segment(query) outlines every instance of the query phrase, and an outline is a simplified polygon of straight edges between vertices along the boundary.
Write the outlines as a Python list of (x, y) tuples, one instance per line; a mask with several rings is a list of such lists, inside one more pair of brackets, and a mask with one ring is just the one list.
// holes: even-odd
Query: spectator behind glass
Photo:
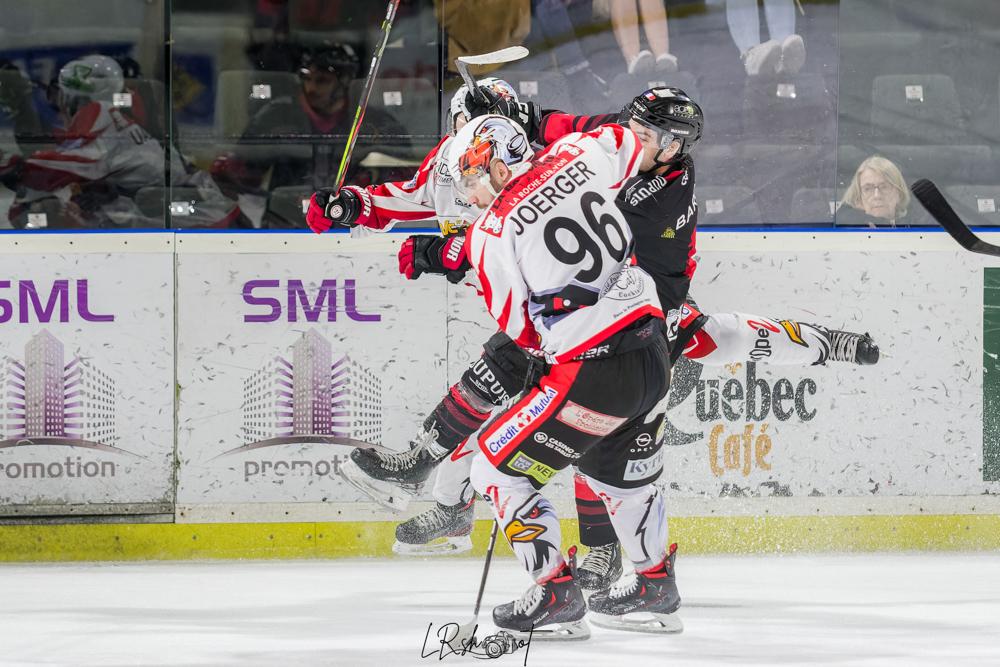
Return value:
[(795, 31), (795, 4), (797, 0), (764, 0), (764, 11), (770, 39), (761, 43), (759, 11), (756, 0), (726, 0), (727, 21), (731, 35), (740, 52), (745, 69), (749, 76), (772, 76), (778, 74), (797, 74), (804, 64), (806, 55), (803, 39)]
[(121, 67), (114, 59), (101, 55), (90, 55), (71, 61), (61, 68), (58, 77), (56, 103), (65, 128), (57, 137), (58, 142), (54, 149), (37, 151), (26, 158), (16, 155), (0, 162), (0, 181), (17, 195), (7, 215), (15, 228), (28, 227), (28, 213), (44, 213), (33, 226), (43, 227), (131, 227), (141, 215), (131, 198), (139, 188), (162, 183), (164, 156), (162, 147), (135, 121), (114, 105), (114, 96), (124, 91), (124, 79)]
[(875, 155), (864, 160), (858, 168), (844, 196), (836, 216), (836, 224), (841, 225), (866, 225), (870, 227), (883, 226), (899, 227), (909, 225), (908, 211), (910, 202), (910, 194), (899, 168), (888, 159)]
[[(610, 0), (610, 11), (614, 33), (628, 68), (628, 73), (642, 75), (656, 70), (663, 73), (669, 73), (678, 71), (678, 59), (669, 52), (669, 40), (667, 14), (663, 0)], [(640, 49), (640, 36), (639, 32), (640, 17), (651, 50)]]
[[(84, 228), (164, 227), (163, 210), (142, 212), (135, 201), (136, 192), (145, 187), (165, 188), (165, 153), (162, 145), (146, 131), (142, 124), (147, 115), (138, 95), (125, 88), (122, 67), (113, 59), (103, 55), (88, 55), (70, 62), (61, 68), (55, 82), (53, 100), (66, 129), (56, 131), (56, 146), (50, 150), (38, 150), (27, 156), (0, 156), (0, 182), (15, 192), (15, 199), (7, 215), (14, 228)], [(226, 227), (237, 224), (242, 217), (236, 203), (224, 197), (205, 172), (199, 172), (186, 164), (176, 150), (171, 152), (171, 182), (176, 187), (185, 187), (195, 194), (197, 203), (185, 221), (188, 226)], [(114, 98), (120, 93), (129, 93), (118, 107)]]
[[(212, 175), (228, 197), (248, 196), (262, 199), (275, 188), (289, 186), (326, 187), (336, 174), (344, 144), (333, 145), (328, 138), (320, 138), (315, 135), (346, 137), (354, 118), (356, 100), (349, 99), (350, 83), (360, 74), (360, 61), (353, 48), (346, 44), (327, 43), (302, 54), (297, 72), (301, 86), (298, 95), (274, 98), (260, 109), (250, 120), (235, 151), (218, 157), (212, 166)], [(386, 113), (369, 105), (359, 132), (360, 136), (344, 182), (366, 185), (357, 165), (365, 155), (365, 148), (377, 143), (403, 149), (409, 145), (406, 128)], [(263, 210), (261, 201), (245, 201), (246, 210)]]

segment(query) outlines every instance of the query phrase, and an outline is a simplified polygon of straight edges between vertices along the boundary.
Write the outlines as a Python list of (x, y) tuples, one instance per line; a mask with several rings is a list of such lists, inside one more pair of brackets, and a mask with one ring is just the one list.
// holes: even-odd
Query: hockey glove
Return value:
[(487, 114), (495, 114), (504, 116), (519, 124), (524, 130), (530, 141), (535, 140), (540, 122), (540, 113), (537, 106), (530, 102), (518, 102), (501, 96), (488, 87), (479, 86), (478, 90), (484, 94), (486, 104), (471, 93), (466, 94), (465, 103), (469, 113), (470, 119)]
[(412, 235), (403, 242), (398, 255), (400, 272), (408, 279), (415, 279), (424, 273), (444, 275), (454, 284), (460, 283), (471, 266), (466, 254), (464, 235), (444, 237), (432, 235)]
[(349, 188), (343, 188), (338, 194), (333, 188), (326, 188), (318, 191), (311, 197), (306, 219), (307, 224), (315, 233), (319, 234), (327, 231), (333, 226), (348, 228), (354, 227), (362, 209), (361, 197), (353, 190)]

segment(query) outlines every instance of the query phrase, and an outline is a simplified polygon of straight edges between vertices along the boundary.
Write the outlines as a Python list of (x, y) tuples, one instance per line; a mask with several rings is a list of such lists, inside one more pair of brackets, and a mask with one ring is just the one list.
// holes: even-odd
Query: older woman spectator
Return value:
[(837, 213), (837, 224), (843, 225), (892, 226), (909, 226), (910, 222), (907, 218), (911, 197), (900, 170), (892, 161), (874, 154), (860, 164), (844, 196)]

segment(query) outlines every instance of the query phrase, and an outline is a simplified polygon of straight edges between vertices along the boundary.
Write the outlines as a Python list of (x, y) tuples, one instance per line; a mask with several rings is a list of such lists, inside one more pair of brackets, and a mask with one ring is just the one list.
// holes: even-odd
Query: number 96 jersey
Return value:
[(634, 264), (632, 233), (614, 202), (622, 184), (637, 173), (643, 150), (634, 132), (619, 125), (604, 125), (590, 132), (569, 134), (535, 156), (525, 171), (514, 177), (469, 228), (467, 239), (469, 259), (480, 280), (487, 306), (502, 330), (523, 347), (545, 356), (551, 364), (600, 356), (602, 343), (645, 316), (663, 317), (652, 278)]

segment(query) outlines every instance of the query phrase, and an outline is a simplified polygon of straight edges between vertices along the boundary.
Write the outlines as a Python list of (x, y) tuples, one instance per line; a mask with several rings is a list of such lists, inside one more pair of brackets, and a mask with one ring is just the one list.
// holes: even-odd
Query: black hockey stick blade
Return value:
[(911, 186), (911, 191), (933, 218), (965, 249), (974, 252), (994, 256), (1000, 256), (1000, 246), (988, 243), (976, 236), (960, 217), (946, 200), (938, 188), (929, 179), (920, 179)]

